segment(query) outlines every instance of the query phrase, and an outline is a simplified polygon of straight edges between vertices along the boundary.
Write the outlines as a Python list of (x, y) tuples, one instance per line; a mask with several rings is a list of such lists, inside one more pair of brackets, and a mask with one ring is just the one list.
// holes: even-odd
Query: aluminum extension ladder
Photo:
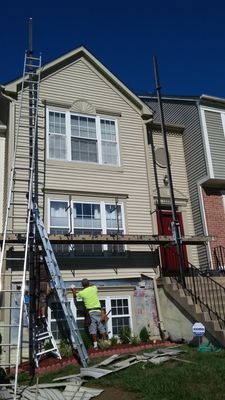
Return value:
[[(12, 165), (9, 184), (7, 204), (0, 261), (1, 303), (0, 307), (1, 309), (3, 323), (0, 326), (0, 331), (3, 339), (1, 345), (2, 354), (0, 361), (0, 367), (6, 370), (15, 372), (15, 377), (12, 383), (4, 384), (0, 384), (0, 387), (5, 386), (10, 386), (14, 393), (13, 398), (17, 399), (17, 383), (18, 379), (19, 365), (23, 359), (22, 347), (24, 305), (24, 299), (26, 283), (29, 279), (27, 268), (28, 260), (29, 238), (31, 215), (35, 153), (39, 100), (40, 77), (41, 57), (34, 57), (29, 53), (25, 52), (23, 75), (19, 96), (19, 110), (16, 115), (17, 123), (15, 138), (14, 153), (12, 159)], [(14, 233), (16, 242), (7, 244), (7, 235)], [(17, 241), (18, 235), (22, 236), (25, 242)], [(15, 297), (20, 300), (17, 305), (13, 303)]]
[(70, 334), (70, 338), (72, 346), (78, 352), (82, 366), (87, 367), (88, 355), (72, 312), (67, 296), (65, 283), (64, 282), (53, 250), (50, 242), (43, 222), (40, 215), (39, 209), (34, 205), (33, 210), (34, 218), (36, 222), (37, 229), (38, 229), (44, 252), (45, 252), (45, 259), (48, 270), (51, 277), (52, 283), (64, 313)]

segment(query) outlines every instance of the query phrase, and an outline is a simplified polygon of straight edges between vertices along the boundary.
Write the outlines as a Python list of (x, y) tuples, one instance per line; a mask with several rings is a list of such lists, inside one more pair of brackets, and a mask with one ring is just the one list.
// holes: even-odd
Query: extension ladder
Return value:
[(88, 357), (87, 352), (82, 339), (71, 309), (67, 296), (65, 283), (64, 282), (51, 244), (49, 240), (48, 235), (43, 222), (40, 215), (39, 209), (34, 204), (33, 210), (34, 216), (41, 241), (45, 255), (45, 259), (48, 270), (51, 277), (54, 288), (62, 308), (69, 330), (71, 343), (74, 349), (76, 349), (79, 355), (81, 363), (85, 368), (87, 365)]
[[(24, 298), (26, 283), (29, 279), (27, 268), (28, 261), (29, 239), (33, 186), (34, 160), (34, 150), (36, 141), (39, 97), (40, 78), (41, 56), (36, 58), (26, 51), (24, 61), (23, 76), (21, 86), (19, 104), (19, 110), (16, 115), (17, 123), (17, 128), (15, 134), (14, 154), (12, 160), (12, 165), (10, 177), (7, 203), (0, 263), (1, 301), (2, 320), (5, 322), (0, 326), (0, 331), (3, 339), (1, 345), (2, 354), (0, 366), (8, 371), (15, 370), (15, 378), (13, 382), (6, 385), (2, 383), (0, 386), (12, 386), (14, 393), (14, 399), (16, 399), (17, 393), (17, 385), (19, 365), (23, 358), (22, 347), (24, 305)], [(7, 244), (7, 236), (11, 233), (15, 234), (15, 243)], [(17, 241), (17, 234), (24, 239), (24, 243)], [(20, 300), (17, 305), (12, 303), (15, 297)]]

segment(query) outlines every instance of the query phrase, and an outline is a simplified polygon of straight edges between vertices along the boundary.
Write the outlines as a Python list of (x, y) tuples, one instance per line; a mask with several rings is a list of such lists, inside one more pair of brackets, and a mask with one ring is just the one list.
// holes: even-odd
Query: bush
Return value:
[(106, 340), (100, 339), (98, 341), (98, 345), (99, 349), (104, 350), (104, 349), (108, 349), (111, 345), (111, 341), (110, 340)]
[(88, 333), (84, 332), (81, 332), (81, 337), (83, 341), (85, 348), (88, 349), (92, 347), (92, 341)]
[(137, 336), (132, 336), (130, 340), (130, 342), (132, 345), (136, 345), (140, 344), (141, 341), (139, 337)]
[(72, 356), (73, 353), (72, 348), (69, 342), (65, 339), (61, 339), (60, 341), (59, 348), (60, 355), (63, 357), (68, 357)]
[(117, 345), (118, 341), (118, 338), (116, 336), (112, 336), (111, 340), (110, 338), (111, 346), (113, 346)]
[(131, 337), (131, 332), (130, 327), (126, 326), (122, 328), (119, 332), (119, 334), (120, 342), (124, 344), (130, 343)]
[(141, 342), (148, 342), (149, 340), (150, 335), (146, 327), (143, 327), (140, 332), (139, 335)]

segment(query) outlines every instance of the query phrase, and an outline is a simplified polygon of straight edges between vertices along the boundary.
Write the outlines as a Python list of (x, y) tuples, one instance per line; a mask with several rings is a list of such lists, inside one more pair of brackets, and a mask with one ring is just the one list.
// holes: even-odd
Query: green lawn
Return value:
[(189, 364), (171, 360), (163, 364), (157, 366), (150, 364), (137, 364), (122, 371), (102, 378), (95, 382), (101, 387), (114, 386), (118, 386), (127, 391), (132, 392), (137, 394), (137, 399), (146, 400), (221, 400), (225, 399), (225, 351), (210, 353), (202, 353), (195, 349), (188, 349), (188, 354), (181, 355), (181, 358), (194, 362), (194, 364)]
[[(135, 398), (142, 400), (221, 400), (225, 399), (225, 351), (206, 353), (201, 353), (196, 349), (184, 347), (187, 353), (182, 354), (180, 358), (194, 362), (190, 364), (171, 360), (160, 365), (156, 366), (149, 363), (147, 364), (140, 363), (132, 366), (126, 369), (99, 379), (90, 381), (90, 386), (98, 386), (102, 388), (111, 387), (118, 387), (125, 391), (135, 393)], [(39, 380), (42, 382), (48, 382), (57, 376), (66, 376), (64, 375), (79, 373), (79, 368), (76, 366), (70, 366), (57, 373), (47, 374)], [(95, 359), (91, 363), (92, 366), (100, 361)]]

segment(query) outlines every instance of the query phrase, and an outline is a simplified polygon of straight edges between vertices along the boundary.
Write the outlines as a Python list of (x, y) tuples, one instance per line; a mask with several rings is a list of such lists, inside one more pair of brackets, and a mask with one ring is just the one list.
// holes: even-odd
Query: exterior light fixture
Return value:
[(163, 179), (164, 185), (167, 186), (168, 186), (169, 182), (168, 176), (166, 174)]

